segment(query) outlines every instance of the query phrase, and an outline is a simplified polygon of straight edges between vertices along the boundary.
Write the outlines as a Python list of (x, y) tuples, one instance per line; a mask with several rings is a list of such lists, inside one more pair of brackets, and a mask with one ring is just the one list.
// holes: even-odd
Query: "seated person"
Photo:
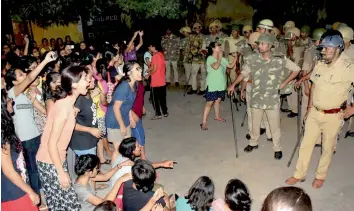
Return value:
[(237, 179), (231, 179), (228, 183), (225, 189), (225, 199), (219, 199), (215, 200), (212, 204), (213, 211), (250, 211), (251, 209), (251, 202), (252, 202), (250, 198), (249, 192), (245, 184), (241, 181)]
[(214, 184), (212, 180), (208, 177), (206, 176), (202, 176), (196, 180), (192, 186), (189, 190), (187, 195), (184, 197), (179, 197), (176, 202), (176, 211), (209, 211), (211, 207), (212, 203), (214, 199)]
[[(133, 162), (141, 156), (141, 148), (138, 142), (135, 137), (131, 137), (129, 138), (123, 139), (119, 147), (119, 155), (115, 161), (113, 161), (112, 166), (114, 166), (119, 165), (123, 163), (127, 163), (113, 175), (110, 181), (110, 186), (112, 187), (121, 176), (127, 173), (130, 173), (132, 168)], [(158, 168), (173, 168), (175, 162), (173, 161), (164, 161), (162, 162), (152, 163), (152, 165), (155, 169)], [(130, 165), (128, 165), (128, 161), (132, 161)]]
[(154, 182), (156, 178), (156, 173), (154, 168), (149, 161), (141, 160), (137, 160), (132, 168), (132, 179), (124, 183), (123, 202), (123, 211), (139, 211), (143, 210), (146, 211), (150, 211), (155, 205), (157, 203), (161, 204), (164, 208), (164, 211), (170, 210), (168, 195), (164, 194), (162, 188), (159, 188), (155, 193), (151, 190), (154, 188)]
[(92, 182), (105, 181), (109, 180), (110, 178), (120, 167), (119, 165), (111, 170), (104, 174), (99, 174), (99, 168), (100, 160), (96, 155), (86, 154), (79, 157), (75, 166), (75, 171), (78, 176), (73, 186), (77, 195), (83, 211), (92, 211), (96, 208), (94, 207), (107, 200), (113, 201), (117, 195), (119, 189), (122, 184), (126, 181), (132, 179), (131, 174), (127, 174), (123, 175), (120, 179), (118, 179), (111, 191), (107, 195), (106, 197), (102, 198), (96, 195), (91, 184)]
[(274, 190), (270, 193), (268, 195), (264, 201), (261, 211), (276, 211), (281, 210), (302, 211), (312, 211), (312, 205), (311, 200), (308, 194), (305, 193), (303, 189), (296, 187), (281, 187)]

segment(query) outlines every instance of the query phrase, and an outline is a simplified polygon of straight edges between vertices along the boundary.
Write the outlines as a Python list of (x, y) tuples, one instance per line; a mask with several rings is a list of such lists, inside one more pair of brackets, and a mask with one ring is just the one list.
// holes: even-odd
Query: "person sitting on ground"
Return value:
[(215, 189), (213, 181), (208, 177), (206, 176), (202, 176), (197, 179), (194, 183), (189, 190), (187, 195), (184, 197), (179, 197), (176, 202), (176, 211), (209, 211), (211, 207), (212, 203), (214, 199), (214, 189)]
[(213, 211), (250, 211), (251, 209), (251, 204), (252, 202), (250, 198), (249, 192), (245, 184), (241, 181), (237, 179), (231, 179), (228, 183), (225, 189), (225, 199), (219, 199), (215, 200), (212, 204)]
[(75, 192), (76, 192), (83, 211), (91, 211), (95, 209), (95, 207), (106, 200), (113, 201), (117, 195), (119, 189), (123, 182), (127, 181), (131, 179), (131, 174), (126, 174), (119, 178), (110, 192), (105, 196), (107, 197), (102, 198), (96, 195), (91, 184), (93, 182), (105, 181), (109, 180), (112, 175), (120, 168), (120, 164), (104, 174), (99, 174), (99, 168), (100, 162), (99, 158), (95, 155), (90, 154), (86, 154), (79, 157), (75, 166), (75, 173), (79, 176), (76, 180), (74, 186)]
[[(114, 160), (112, 166), (121, 165), (124, 163), (127, 163), (113, 175), (110, 181), (110, 186), (113, 187), (113, 186), (120, 177), (127, 173), (130, 173), (132, 169), (133, 162), (141, 156), (141, 147), (139, 143), (135, 137), (131, 137), (129, 138), (123, 139), (119, 147), (119, 154), (120, 154), (115, 161)], [(152, 165), (155, 169), (158, 168), (173, 168), (174, 166), (174, 161), (170, 161), (166, 160), (168, 161), (158, 162), (152, 163)], [(129, 165), (127, 161), (130, 161), (130, 165)]]
[(281, 187), (274, 190), (270, 193), (269, 193), (264, 202), (261, 211), (277, 211), (281, 210), (302, 211), (312, 211), (312, 205), (311, 200), (308, 194), (305, 193), (303, 189), (296, 187)]
[(163, 192), (162, 188), (160, 188), (155, 192), (153, 191), (154, 185), (156, 178), (156, 173), (154, 168), (150, 162), (143, 160), (137, 160), (132, 168), (132, 179), (124, 183), (123, 202), (123, 210), (128, 211), (139, 211), (143, 210), (146, 211), (150, 210), (154, 207), (156, 203), (160, 203), (164, 207), (164, 211), (169, 211), (170, 209), (168, 196)]
[(100, 204), (95, 207), (94, 211), (118, 211), (117, 207), (114, 202), (110, 201), (105, 201)]

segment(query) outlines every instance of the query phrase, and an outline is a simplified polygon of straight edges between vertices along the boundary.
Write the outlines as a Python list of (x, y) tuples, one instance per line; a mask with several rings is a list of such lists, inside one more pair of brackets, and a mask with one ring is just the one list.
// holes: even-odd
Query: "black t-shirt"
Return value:
[[(88, 98), (84, 96), (79, 96), (74, 106), (80, 110), (76, 118), (76, 123), (77, 123), (83, 126), (89, 127), (93, 127), (97, 128), (97, 120), (96, 116), (97, 112), (96, 106), (93, 102), (92, 97)], [(90, 133), (79, 131), (74, 130), (71, 140), (70, 144), (70, 148), (74, 150), (87, 150), (96, 147), (98, 140), (98, 138), (97, 138)]]
[[(146, 193), (136, 190), (133, 186), (133, 182), (134, 181), (130, 180), (124, 183), (123, 200), (123, 210), (132, 211), (138, 211), (144, 207), (148, 202), (155, 192), (151, 191), (150, 191)], [(164, 207), (166, 206), (165, 202), (163, 198), (162, 198), (156, 202), (159, 203)]]
[[(4, 202), (16, 200), (24, 196), (26, 193), (21, 189), (14, 184), (1, 172), (1, 202)], [(28, 183), (28, 176), (26, 172), (24, 157), (23, 158), (22, 152), (18, 153), (12, 148), (11, 149), (11, 155), (12, 165), (13, 165), (16, 172), (21, 176), (24, 181)]]

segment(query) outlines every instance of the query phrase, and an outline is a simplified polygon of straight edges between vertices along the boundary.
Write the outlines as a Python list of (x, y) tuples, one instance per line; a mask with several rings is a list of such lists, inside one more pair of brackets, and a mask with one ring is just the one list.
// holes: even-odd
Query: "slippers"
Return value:
[(150, 120), (157, 120), (162, 119), (162, 116), (155, 116)]
[(214, 118), (215, 121), (226, 122), (226, 120), (222, 118)]
[(112, 161), (108, 159), (104, 162), (101, 162), (101, 164), (110, 164), (111, 162)]
[(201, 129), (205, 131), (209, 129), (205, 126), (202, 125), (204, 124), (200, 124)]

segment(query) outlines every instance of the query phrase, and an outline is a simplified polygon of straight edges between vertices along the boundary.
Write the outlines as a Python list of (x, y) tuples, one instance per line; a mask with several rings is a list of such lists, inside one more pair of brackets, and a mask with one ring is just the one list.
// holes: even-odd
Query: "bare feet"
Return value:
[(324, 180), (319, 179), (315, 179), (312, 184), (312, 187), (318, 189), (322, 187), (323, 186)]
[(306, 180), (304, 179), (297, 179), (293, 177), (290, 178), (285, 181), (288, 185), (294, 185), (299, 182), (303, 182)]
[(222, 122), (226, 122), (226, 120), (222, 118), (218, 117), (215, 117), (214, 120)]

